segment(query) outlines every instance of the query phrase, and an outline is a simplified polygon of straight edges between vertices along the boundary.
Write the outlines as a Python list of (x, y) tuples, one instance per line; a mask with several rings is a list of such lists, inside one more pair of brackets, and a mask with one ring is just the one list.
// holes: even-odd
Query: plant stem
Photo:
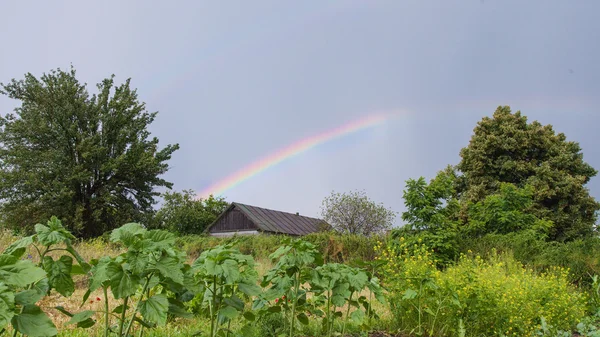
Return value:
[(347, 306), (346, 317), (343, 324), (342, 331), (342, 337), (344, 336), (347, 322), (348, 321), (351, 304), (352, 296), (353, 296), (353, 292), (351, 292), (349, 297)]
[(290, 335), (288, 336), (293, 337), (294, 335), (295, 315), (295, 312), (299, 288), (299, 278), (300, 270), (298, 270), (295, 275), (294, 285), (295, 283), (294, 296), (292, 306), (291, 318)]
[(150, 274), (147, 278), (140, 296), (140, 298), (136, 304), (136, 306), (130, 321), (126, 330), (125, 335), (128, 336), (134, 320), (141, 304), (143, 298), (149, 285), (150, 280), (154, 274)]
[(431, 323), (430, 333), (434, 334), (435, 332), (435, 328), (436, 320), (440, 310), (441, 310), (442, 305), (443, 301), (438, 307), (436, 311), (435, 316), (433, 318), (432, 325)]
[(123, 336), (123, 328), (125, 323), (125, 319), (128, 301), (129, 297), (128, 296), (124, 298), (123, 306), (122, 310), (121, 317), (119, 325), (119, 331), (118, 336), (121, 337)]
[(38, 256), (42, 257), (40, 256), (42, 255), (41, 252), (38, 247), (34, 244), (32, 246), (34, 247), (38, 254)]
[(422, 290), (423, 280), (421, 280), (419, 288), (418, 301), (418, 327), (419, 335), (422, 335), (422, 329), (421, 320), (422, 315), (421, 300)]
[(211, 329), (210, 336), (214, 337), (216, 333), (215, 329), (216, 317), (216, 289), (217, 279), (216, 281), (216, 276), (213, 276), (213, 285), (212, 296), (213, 296), (211, 305), (210, 306)]
[(105, 302), (105, 328), (104, 337), (108, 337), (109, 331), (109, 307), (108, 296), (107, 287), (105, 286), (103, 286), (103, 290)]
[(332, 332), (331, 311), (331, 290), (327, 290), (328, 299), (327, 300), (327, 312), (326, 316), (328, 321), (327, 322), (327, 336), (330, 337)]

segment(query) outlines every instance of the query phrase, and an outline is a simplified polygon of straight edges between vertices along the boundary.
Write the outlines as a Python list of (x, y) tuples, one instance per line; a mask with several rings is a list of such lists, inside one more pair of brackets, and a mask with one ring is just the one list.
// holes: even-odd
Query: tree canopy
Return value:
[(457, 168), (463, 176), (457, 192), (468, 202), (477, 202), (498, 191), (503, 183), (510, 183), (520, 188), (531, 187), (533, 202), (530, 211), (538, 217), (552, 221), (554, 225), (550, 234), (550, 239), (562, 241), (592, 234), (600, 204), (591, 196), (585, 185), (597, 174), (596, 170), (583, 160), (583, 154), (578, 143), (567, 140), (563, 133), (556, 133), (551, 125), (543, 125), (536, 121), (528, 123), (527, 118), (519, 112), (512, 113), (509, 107), (505, 106), (497, 109), (491, 118), (485, 117), (477, 124), (469, 145), (461, 150), (461, 160)]
[(336, 231), (344, 233), (355, 234), (369, 235), (383, 232), (391, 227), (395, 218), (396, 213), (385, 207), (382, 203), (378, 204), (367, 197), (365, 191), (353, 191), (346, 193), (340, 193), (332, 192), (330, 196), (326, 197), (323, 201), (321, 209), (321, 214), (324, 220), (330, 224)]
[(61, 218), (76, 234), (87, 237), (96, 236), (127, 222), (143, 220), (152, 210), (157, 186), (170, 188), (172, 184), (159, 177), (168, 170), (167, 162), (178, 148), (177, 144), (159, 149), (157, 137), (150, 137), (148, 127), (156, 117), (156, 112), (147, 112), (145, 104), (138, 100), (137, 91), (131, 88), (129, 79), (120, 85), (114, 85), (114, 75), (97, 84), (98, 94), (89, 95), (86, 85), (77, 81), (75, 69), (69, 71), (54, 70), (38, 78), (28, 72), (22, 80), (13, 80), (7, 84), (0, 84), (0, 92), (10, 98), (20, 101), (20, 107), (0, 118), (0, 193), (2, 218), (6, 225), (21, 229), (55, 215)]
[(404, 192), (406, 211), (401, 215), (407, 225), (396, 231), (395, 235), (418, 239), (426, 243), (445, 260), (452, 260), (457, 255), (456, 240), (480, 237), (487, 234), (504, 234), (525, 231), (543, 240), (567, 241), (590, 236), (595, 230), (595, 223), (600, 205), (590, 194), (585, 185), (598, 172), (584, 161), (579, 143), (566, 140), (566, 136), (562, 133), (556, 134), (551, 125), (543, 125), (536, 121), (531, 123), (520, 112), (512, 113), (509, 107), (499, 107), (491, 117), (485, 117), (477, 124), (469, 145), (461, 150), (461, 162), (455, 167), (449, 166), (428, 183), (422, 178), (408, 180)]
[(181, 192), (167, 192), (163, 195), (164, 203), (155, 215), (152, 226), (156, 228), (165, 229), (183, 234), (199, 234), (203, 232), (205, 228), (215, 221), (220, 214), (224, 212), (229, 205), (223, 198), (216, 198), (212, 195), (205, 199), (196, 199), (195, 193), (190, 190), (185, 190)]

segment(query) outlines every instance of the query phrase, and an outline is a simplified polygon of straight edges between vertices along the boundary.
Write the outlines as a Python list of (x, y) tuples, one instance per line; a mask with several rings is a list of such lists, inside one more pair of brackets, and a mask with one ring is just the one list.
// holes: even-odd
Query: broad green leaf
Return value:
[(281, 246), (274, 252), (268, 257), (272, 260), (276, 260), (278, 259), (285, 254), (289, 252), (292, 248), (292, 247), (285, 245), (286, 246)]
[(306, 314), (302, 312), (303, 313), (300, 313), (296, 316), (299, 322), (304, 325), (308, 325), (309, 324), (309, 320)]
[(281, 312), (281, 306), (275, 305), (277, 306), (272, 306), (267, 309), (268, 312), (275, 313)]
[[(153, 275), (150, 279), (149, 283), (148, 284), (148, 288), (151, 289), (158, 285), (161, 281), (160, 277), (157, 275)], [(165, 282), (163, 283), (168, 285), (173, 283), (168, 282)]]
[(335, 306), (340, 307), (344, 306), (346, 303), (346, 297), (345, 297), (341, 295), (333, 295), (331, 299), (331, 301)]
[(256, 298), (252, 303), (252, 307), (250, 308), (254, 311), (259, 310), (263, 308), (268, 305), (268, 301), (264, 300), (265, 299)]
[(151, 230), (144, 233), (144, 238), (150, 241), (151, 245), (147, 248), (154, 250), (166, 250), (174, 246), (176, 237), (175, 235), (169, 232), (162, 230)]
[(71, 270), (71, 275), (85, 275), (86, 273), (81, 265), (77, 264), (73, 264)]
[(224, 317), (228, 319), (232, 319), (236, 317), (239, 313), (234, 307), (228, 306), (224, 306), (226, 307), (222, 307), (218, 312), (218, 316)]
[(74, 283), (71, 276), (71, 272), (73, 259), (70, 256), (64, 255), (59, 258), (60, 259), (55, 261), (49, 256), (45, 256), (43, 262), (44, 270), (47, 272), (50, 286), (58, 291), (62, 295), (66, 297), (71, 296), (75, 289)]
[(12, 255), (16, 257), (16, 258), (20, 258), (25, 252), (27, 247), (29, 247), (32, 243), (33, 245), (33, 236), (29, 236), (20, 239), (11, 244), (3, 253), (4, 254)]
[(35, 230), (37, 235), (37, 239), (42, 245), (47, 246), (55, 245), (61, 243), (67, 243), (76, 238), (71, 233), (63, 227), (61, 222), (54, 216), (47, 222), (47, 226), (40, 224), (35, 224)]
[(108, 272), (111, 277), (110, 284), (112, 292), (115, 298), (119, 299), (134, 295), (139, 287), (139, 277), (132, 275), (128, 272), (123, 270), (121, 266), (115, 263), (111, 263), (108, 267)]
[(365, 272), (361, 271), (355, 271), (355, 272), (348, 275), (347, 279), (350, 286), (350, 289), (357, 292), (362, 291), (366, 286), (369, 281), (368, 276)]
[(223, 263), (222, 265), (223, 275), (225, 278), (227, 283), (229, 284), (233, 284), (237, 282), (239, 280), (240, 276), (239, 266), (237, 262), (237, 261), (230, 259), (226, 259)]
[(91, 267), (91, 265), (85, 261), (85, 260), (74, 248), (69, 241), (67, 244), (67, 248), (66, 248), (69, 253), (73, 255), (84, 273), (86, 273), (90, 271)]
[(146, 231), (140, 224), (136, 223), (128, 223), (118, 228), (113, 230), (109, 239), (113, 242), (121, 242), (127, 246), (132, 245), (136, 240), (136, 238), (140, 239)]
[(162, 325), (166, 324), (167, 314), (169, 307), (169, 303), (167, 297), (163, 294), (159, 294), (153, 296), (142, 302), (140, 308), (140, 312), (146, 321)]
[(15, 263), (20, 260), (16, 257), (8, 254), (0, 254), (0, 268), (6, 266), (10, 266), (15, 264)]
[(183, 272), (182, 272), (180, 263), (176, 258), (168, 256), (163, 256), (154, 266), (159, 272), (162, 275), (166, 278), (169, 278), (175, 282), (179, 284), (183, 284), (184, 278)]
[[(109, 281), (111, 277), (110, 270), (118, 270), (119, 266), (113, 263), (112, 259), (109, 257), (102, 257), (95, 266), (92, 267), (91, 271), (92, 275), (90, 279), (90, 283), (89, 287), (90, 291), (94, 291), (100, 287), (104, 282)], [(114, 264), (113, 266), (109, 268), (110, 264)]]
[(13, 292), (5, 285), (0, 282), (0, 329), (2, 329), (9, 323), (11, 319), (14, 315), (15, 296)]
[(253, 313), (249, 311), (247, 311), (243, 313), (243, 316), (246, 320), (251, 321), (255, 321), (256, 317), (257, 316)]
[(134, 274), (140, 275), (144, 274), (149, 271), (147, 269), (149, 262), (149, 254), (143, 252), (139, 250), (130, 250), (126, 254), (126, 264), (124, 268), (130, 271)]
[(353, 311), (350, 315), (351, 320), (357, 323), (361, 323), (363, 320), (365, 316), (365, 314), (362, 310), (358, 309), (358, 310)]
[(32, 288), (33, 290), (37, 291), (40, 296), (46, 296), (50, 290), (49, 282), (47, 277), (45, 277), (34, 284)]
[(254, 284), (249, 284), (241, 283), (239, 284), (238, 285), (238, 289), (245, 294), (249, 296), (257, 296), (261, 293), (261, 289), (258, 285)]
[(88, 328), (94, 325), (95, 321), (91, 318), (95, 313), (95, 312), (90, 310), (86, 310), (72, 316), (70, 320), (66, 323), (68, 325), (73, 324), (77, 324), (77, 327), (84, 328)]
[(181, 302), (175, 299), (170, 298), (168, 299), (169, 305), (168, 313), (174, 316), (179, 317), (186, 318), (190, 319), (193, 318), (193, 314), (187, 311), (184, 304)]
[(121, 314), (123, 312), (124, 304), (123, 306), (122, 304), (114, 308), (112, 312), (114, 313)]
[(402, 298), (406, 300), (414, 299), (418, 294), (417, 292), (411, 289), (407, 289), (404, 293), (404, 294)]
[(230, 306), (235, 308), (236, 310), (241, 311), (244, 309), (245, 303), (240, 298), (235, 295), (232, 296), (224, 299), (224, 303)]
[(192, 292), (197, 293), (201, 293), (203, 290), (203, 283), (198, 281), (194, 276), (194, 270), (192, 269), (188, 269), (184, 274), (184, 282), (183, 284), (185, 288)]
[(318, 317), (322, 317), (326, 314), (321, 310), (319, 309), (315, 309), (310, 311), (312, 315), (314, 315)]
[(11, 255), (4, 255), (0, 255), (0, 281), (6, 284), (23, 288), (42, 279), (46, 276), (46, 272), (42, 269), (36, 266), (30, 260), (19, 260), (15, 257)]
[(11, 321), (14, 328), (22, 334), (32, 337), (39, 337), (54, 336), (59, 333), (50, 318), (37, 306), (32, 305), (25, 306), (20, 314), (14, 316)]
[(14, 299), (16, 304), (24, 306), (25, 305), (29, 305), (37, 303), (38, 301), (44, 297), (44, 293), (39, 292), (37, 289), (29, 289), (15, 294)]
[(241, 335), (244, 336), (258, 336), (260, 335), (257, 328), (252, 324), (245, 324), (240, 330)]

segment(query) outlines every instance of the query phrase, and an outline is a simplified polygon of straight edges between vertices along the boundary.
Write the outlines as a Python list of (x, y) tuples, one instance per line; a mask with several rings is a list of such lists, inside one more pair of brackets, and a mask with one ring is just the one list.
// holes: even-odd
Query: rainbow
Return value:
[(206, 188), (197, 195), (198, 198), (204, 198), (213, 195), (217, 196), (262, 172), (290, 158), (300, 154), (318, 145), (349, 134), (371, 127), (379, 125), (396, 114), (373, 114), (361, 119), (355, 120), (313, 136), (298, 141), (287, 146), (248, 165), (219, 181)]

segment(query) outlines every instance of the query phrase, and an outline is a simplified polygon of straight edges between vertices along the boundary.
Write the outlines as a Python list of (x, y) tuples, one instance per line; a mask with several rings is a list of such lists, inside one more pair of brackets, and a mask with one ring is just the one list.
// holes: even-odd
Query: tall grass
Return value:
[[(373, 248), (376, 242), (380, 241), (385, 238), (376, 236), (370, 237), (359, 235), (351, 235), (347, 234), (341, 235), (329, 232), (323, 232), (306, 235), (302, 239), (316, 245), (327, 262), (342, 262), (350, 264), (354, 261), (360, 260), (365, 261), (372, 261), (375, 257), (375, 252)], [(266, 259), (276, 248), (280, 246), (283, 239), (288, 236), (276, 235), (261, 234), (259, 235), (244, 235), (228, 237), (219, 237), (192, 235), (179, 237), (178, 242), (192, 259), (198, 257), (202, 251), (225, 243), (236, 242), (236, 246), (242, 253), (251, 255), (256, 259)]]

